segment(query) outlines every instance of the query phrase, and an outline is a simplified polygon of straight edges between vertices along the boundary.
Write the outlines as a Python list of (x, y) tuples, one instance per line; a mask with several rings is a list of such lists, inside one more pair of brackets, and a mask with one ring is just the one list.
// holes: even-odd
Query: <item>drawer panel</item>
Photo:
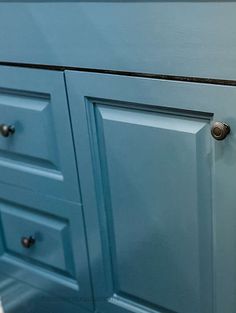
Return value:
[(1, 127), (14, 127), (14, 133), (9, 135), (4, 133), (0, 137), (0, 160), (1, 182), (22, 187), (45, 194), (70, 200), (79, 200), (79, 193), (72, 139), (68, 107), (66, 96), (63, 73), (61, 72), (16, 68), (0, 67), (0, 123)]
[[(8, 138), (1, 136), (0, 138), (1, 154), (5, 159), (11, 159), (27, 165), (29, 164), (31, 168), (36, 168), (45, 175), (50, 171), (60, 180), (63, 178), (60, 172), (58, 156), (58, 152), (54, 130), (54, 123), (52, 113), (51, 103), (49, 95), (31, 94), (22, 95), (21, 92), (18, 92), (10, 90), (1, 90), (0, 99), (0, 113), (2, 121), (6, 125), (12, 125), (14, 128), (14, 133)], [(30, 167), (27, 171), (31, 171)], [(11, 166), (9, 161), (9, 166)]]
[[(31, 212), (25, 208), (16, 209), (14, 206), (6, 205), (2, 207), (1, 213), (3, 237), (5, 244), (5, 248), (9, 253), (26, 260), (34, 261), (40, 265), (63, 271), (71, 274), (74, 272), (73, 267), (69, 227), (69, 223), (67, 220), (59, 219), (55, 217), (51, 217), (36, 213)], [(14, 227), (14, 233), (12, 230)]]
[[(88, 259), (82, 210), (81, 205), (74, 203), (56, 199), (51, 197), (47, 197), (14, 187), (0, 184), (0, 271), (4, 273), (10, 273), (11, 277), (38, 288), (51, 295), (54, 299), (71, 303), (76, 307), (91, 309), (92, 305), (91, 290), (88, 263)], [(14, 194), (14, 202), (10, 202), (6, 199), (10, 194)], [(31, 244), (28, 243), (31, 237)]]

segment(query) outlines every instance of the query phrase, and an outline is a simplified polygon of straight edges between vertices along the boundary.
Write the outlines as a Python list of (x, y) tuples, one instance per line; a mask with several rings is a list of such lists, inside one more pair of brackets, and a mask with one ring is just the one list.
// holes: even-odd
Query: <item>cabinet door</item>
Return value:
[[(75, 201), (79, 201), (79, 193), (70, 123), (63, 72), (21, 68), (8, 67), (0, 66), (0, 126), (0, 169), (0, 182), (15, 186), (58, 198)], [(14, 128), (14, 133), (7, 130)]]
[[(122, 313), (126, 312), (211, 313), (231, 313), (236, 311), (236, 211), (235, 207), (236, 199), (235, 187), (236, 167), (235, 157), (236, 147), (236, 109), (235, 105), (236, 88), (232, 86), (225, 86), (89, 73), (81, 73), (69, 71), (66, 75), (79, 170), (85, 216), (86, 221), (97, 311)], [(231, 128), (230, 134), (222, 141), (214, 139), (211, 134), (211, 126), (217, 121), (228, 123)]]

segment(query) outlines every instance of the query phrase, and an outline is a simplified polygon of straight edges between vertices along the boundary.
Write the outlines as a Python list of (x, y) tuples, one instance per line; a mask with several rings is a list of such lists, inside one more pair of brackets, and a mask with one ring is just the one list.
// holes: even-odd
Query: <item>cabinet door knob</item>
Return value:
[(230, 126), (225, 123), (221, 122), (214, 122), (211, 129), (211, 133), (214, 139), (219, 140), (224, 140), (230, 132)]
[(22, 237), (21, 239), (21, 243), (23, 247), (28, 249), (34, 245), (35, 243), (35, 239), (31, 236), (27, 237)]
[(8, 137), (13, 134), (14, 134), (15, 130), (14, 126), (10, 125), (2, 124), (0, 126), (0, 134), (4, 137)]

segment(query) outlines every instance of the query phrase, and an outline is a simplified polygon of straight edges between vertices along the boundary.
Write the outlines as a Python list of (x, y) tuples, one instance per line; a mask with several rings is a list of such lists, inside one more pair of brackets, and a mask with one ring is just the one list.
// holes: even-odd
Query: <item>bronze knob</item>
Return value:
[(22, 237), (21, 239), (21, 243), (23, 247), (28, 249), (34, 245), (35, 243), (35, 239), (31, 236), (27, 237)]
[(4, 137), (8, 137), (13, 134), (14, 134), (15, 130), (14, 126), (10, 125), (2, 124), (0, 126), (0, 134)]
[(226, 123), (220, 122), (214, 122), (211, 129), (211, 133), (214, 139), (219, 140), (224, 140), (230, 132), (230, 127)]

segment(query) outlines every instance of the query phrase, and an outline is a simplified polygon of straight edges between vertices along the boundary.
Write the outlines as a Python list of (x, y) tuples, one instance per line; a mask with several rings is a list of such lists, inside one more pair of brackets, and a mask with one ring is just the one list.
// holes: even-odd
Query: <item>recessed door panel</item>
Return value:
[[(234, 295), (236, 272), (236, 253), (232, 248), (235, 244), (236, 214), (235, 207), (236, 195), (232, 187), (236, 176), (236, 167), (232, 156), (236, 151), (235, 130), (235, 107), (236, 87), (169, 81), (153, 79), (89, 73), (77, 73), (72, 71), (66, 73), (70, 108), (72, 113), (72, 122), (77, 154), (90, 255), (92, 273), (97, 310), (104, 312), (201, 313), (233, 313), (236, 304)], [(224, 140), (216, 140), (211, 133), (211, 129), (216, 121), (229, 124), (231, 129)]]

